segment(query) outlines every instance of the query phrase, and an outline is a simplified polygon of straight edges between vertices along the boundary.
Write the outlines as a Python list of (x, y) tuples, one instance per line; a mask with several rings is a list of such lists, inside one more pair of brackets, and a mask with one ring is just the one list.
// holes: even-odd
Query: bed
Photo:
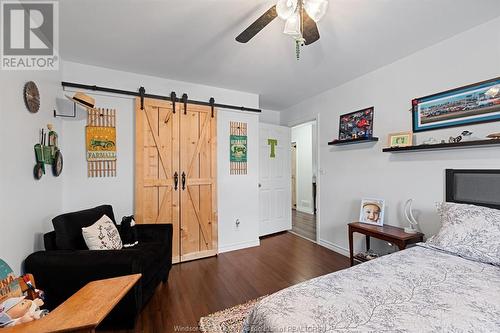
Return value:
[(441, 230), (427, 241), (416, 246), (348, 269), (316, 278), (280, 291), (261, 300), (248, 315), (243, 328), (243, 332), (500, 332), (500, 210), (491, 208), (500, 208), (500, 172), (495, 170), (446, 170), (447, 201), (438, 207), (442, 225)]

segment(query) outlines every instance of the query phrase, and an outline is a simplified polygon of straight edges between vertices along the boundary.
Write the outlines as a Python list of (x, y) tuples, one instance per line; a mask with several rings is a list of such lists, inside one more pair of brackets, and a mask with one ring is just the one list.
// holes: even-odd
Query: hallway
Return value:
[(316, 215), (305, 213), (292, 209), (292, 231), (298, 235), (316, 242)]

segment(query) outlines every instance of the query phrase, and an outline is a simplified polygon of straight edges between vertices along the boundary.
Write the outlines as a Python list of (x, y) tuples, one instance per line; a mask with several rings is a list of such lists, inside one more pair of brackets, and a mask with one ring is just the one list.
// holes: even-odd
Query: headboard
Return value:
[(500, 169), (446, 169), (446, 201), (450, 202), (471, 204), (493, 208), (500, 209)]

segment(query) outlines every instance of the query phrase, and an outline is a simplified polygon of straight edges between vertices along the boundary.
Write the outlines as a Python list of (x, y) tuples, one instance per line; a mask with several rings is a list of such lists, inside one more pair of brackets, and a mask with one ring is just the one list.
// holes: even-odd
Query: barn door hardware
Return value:
[(174, 190), (177, 191), (178, 187), (178, 174), (176, 171), (174, 174)]
[(176, 98), (176, 94), (173, 90), (170, 95), (170, 98), (172, 102), (172, 108), (174, 115), (176, 111), (175, 110), (177, 109), (175, 109), (177, 97)]
[(141, 105), (141, 110), (144, 110), (144, 101), (145, 93), (145, 89), (144, 87), (140, 87), (139, 90), (140, 99)]
[(186, 180), (186, 176), (185, 172), (182, 172), (182, 176), (181, 174), (182, 180), (182, 190), (185, 190)]
[(188, 96), (185, 92), (182, 96), (182, 101), (184, 105), (184, 113), (186, 116), (187, 112), (187, 108)]
[[(131, 96), (141, 97), (141, 110), (143, 110), (143, 99), (146, 98), (158, 99), (162, 100), (173, 101), (172, 96), (166, 96), (150, 94), (146, 94), (144, 87), (140, 87), (139, 92), (133, 91), (129, 91), (111, 88), (103, 87), (92, 85), (88, 85), (63, 81), (61, 84), (64, 87), (96, 91), (106, 92), (114, 94), (126, 95)], [(215, 103), (214, 99), (213, 107), (251, 112), (255, 112), (259, 113), (262, 111), (260, 109), (224, 104)], [(188, 100), (187, 102), (194, 105), (213, 106), (208, 102), (204, 101)]]
[(214, 110), (215, 100), (212, 96), (209, 101), (209, 102), (211, 109), (211, 116), (213, 119), (214, 115)]

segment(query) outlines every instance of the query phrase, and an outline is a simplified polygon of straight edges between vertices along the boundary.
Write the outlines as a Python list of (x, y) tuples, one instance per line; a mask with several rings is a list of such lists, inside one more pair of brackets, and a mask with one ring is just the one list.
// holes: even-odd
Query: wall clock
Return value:
[(40, 96), (39, 91), (36, 85), (33, 81), (30, 81), (25, 84), (23, 94), (24, 100), (26, 107), (31, 113), (35, 113), (39, 111), (40, 103)]

